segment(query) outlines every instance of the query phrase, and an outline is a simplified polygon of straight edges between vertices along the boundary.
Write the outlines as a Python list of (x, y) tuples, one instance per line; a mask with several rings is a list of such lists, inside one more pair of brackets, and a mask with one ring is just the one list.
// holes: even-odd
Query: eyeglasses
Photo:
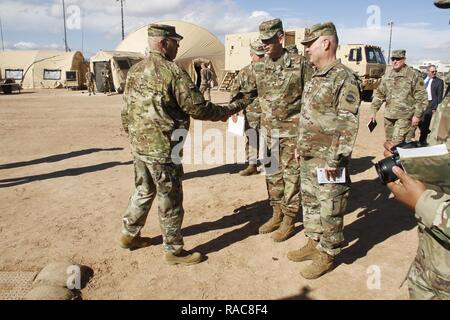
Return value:
[(430, 73), (436, 74), (438, 72), (436, 71), (430, 71)]
[(390, 61), (399, 61), (404, 59), (402, 58), (398, 58), (394, 57), (390, 59), (392, 60)]

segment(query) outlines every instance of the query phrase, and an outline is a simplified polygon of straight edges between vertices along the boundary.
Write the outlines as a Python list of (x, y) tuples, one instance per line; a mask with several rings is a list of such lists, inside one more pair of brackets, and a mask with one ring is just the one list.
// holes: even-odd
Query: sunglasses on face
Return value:
[(436, 74), (438, 72), (436, 71), (430, 71), (430, 73)]
[(403, 58), (391, 58), (391, 61), (398, 61), (403, 60)]

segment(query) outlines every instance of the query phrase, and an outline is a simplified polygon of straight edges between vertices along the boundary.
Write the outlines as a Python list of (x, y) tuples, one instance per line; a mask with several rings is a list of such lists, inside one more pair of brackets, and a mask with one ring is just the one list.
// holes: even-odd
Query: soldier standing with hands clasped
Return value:
[[(310, 57), (310, 61), (317, 69), (310, 82), (306, 85), (302, 101), (302, 110), (300, 116), (297, 152), (300, 156), (300, 168), (301, 190), (305, 234), (308, 239), (307, 244), (300, 249), (288, 253), (288, 259), (297, 262), (312, 260), (310, 264), (304, 267), (300, 273), (305, 279), (315, 279), (332, 270), (335, 256), (340, 252), (343, 241), (343, 217), (350, 187), (350, 180), (348, 172), (348, 165), (356, 138), (359, 124), (358, 110), (360, 105), (360, 89), (356, 75), (335, 58), (338, 45), (338, 38), (334, 24), (329, 22), (312, 26), (302, 43)], [(317, 170), (318, 168), (324, 169), (329, 180), (335, 180), (341, 169), (346, 169), (346, 182), (340, 183), (319, 184)]]

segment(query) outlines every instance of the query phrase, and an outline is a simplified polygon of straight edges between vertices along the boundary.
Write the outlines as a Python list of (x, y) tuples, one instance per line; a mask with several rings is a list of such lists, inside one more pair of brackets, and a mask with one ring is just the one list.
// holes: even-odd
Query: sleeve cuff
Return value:
[(327, 165), (331, 168), (338, 168), (339, 164), (339, 161), (337, 160), (327, 160)]

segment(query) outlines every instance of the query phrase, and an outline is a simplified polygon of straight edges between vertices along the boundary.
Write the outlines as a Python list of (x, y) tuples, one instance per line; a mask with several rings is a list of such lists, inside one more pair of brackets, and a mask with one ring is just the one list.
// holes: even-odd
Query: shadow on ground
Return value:
[(34, 175), (30, 176), (14, 178), (0, 180), (0, 188), (7, 188), (30, 183), (36, 181), (40, 181), (58, 178), (69, 176), (78, 176), (83, 174), (95, 172), (104, 170), (119, 166), (129, 165), (133, 164), (132, 160), (127, 162), (112, 162), (104, 163), (96, 165), (76, 168), (67, 169), (45, 174)]
[(246, 164), (229, 164), (221, 166), (207, 169), (199, 170), (191, 172), (188, 172), (183, 175), (183, 180), (187, 180), (189, 179), (206, 177), (215, 175), (226, 174), (235, 174), (242, 170), (246, 168)]
[(341, 254), (337, 257), (338, 264), (343, 263), (350, 264), (363, 257), (376, 245), (381, 243), (393, 236), (405, 231), (411, 230), (417, 225), (412, 211), (404, 206), (394, 199), (389, 199), (390, 192), (387, 187), (381, 184), (378, 179), (371, 180), (364, 180), (353, 184), (349, 199), (349, 203), (347, 212), (351, 212), (362, 209), (357, 216), (358, 219), (344, 227), (345, 246), (356, 240), (352, 245), (343, 250)]
[(110, 148), (106, 149), (96, 148), (87, 149), (76, 151), (72, 151), (67, 153), (49, 156), (41, 158), (28, 161), (25, 161), (7, 164), (0, 164), (0, 169), (8, 169), (15, 168), (32, 165), (44, 163), (51, 163), (61, 161), (67, 159), (86, 155), (98, 152), (111, 151), (119, 151), (124, 149), (122, 148)]
[[(246, 239), (251, 236), (258, 234), (258, 228), (270, 218), (272, 213), (272, 210), (267, 201), (265, 200), (238, 208), (231, 214), (223, 217), (215, 221), (209, 222), (205, 222), (183, 228), (182, 233), (184, 237), (190, 236), (215, 230), (225, 229), (245, 224), (241, 227), (225, 233), (211, 240), (192, 249), (192, 251), (197, 251), (205, 255), (213, 252), (217, 252), (233, 244)], [(157, 245), (162, 243), (162, 236), (154, 237), (152, 243)], [(301, 225), (295, 228), (297, 229), (294, 235), (302, 230), (303, 226)]]

